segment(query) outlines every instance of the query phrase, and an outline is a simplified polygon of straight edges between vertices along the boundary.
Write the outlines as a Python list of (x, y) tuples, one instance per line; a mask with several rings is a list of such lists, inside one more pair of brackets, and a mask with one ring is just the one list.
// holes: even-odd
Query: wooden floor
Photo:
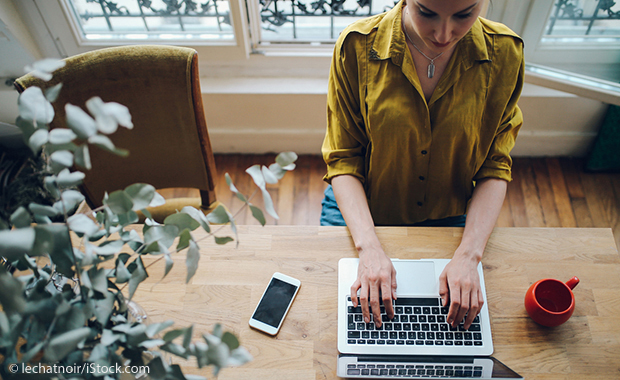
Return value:
[[(513, 181), (509, 184), (506, 198), (497, 225), (503, 227), (599, 227), (612, 228), (616, 242), (620, 248), (620, 174), (596, 174), (586, 173), (582, 170), (583, 160), (568, 158), (514, 158)], [(300, 156), (295, 170), (287, 174), (278, 185), (269, 187), (280, 220), (267, 217), (267, 224), (294, 225), (318, 225), (325, 183), (321, 180), (326, 170), (321, 156)], [(255, 164), (268, 165), (274, 162), (275, 155), (216, 155), (216, 164), (218, 169), (217, 198), (229, 207), (233, 213), (237, 213), (236, 219), (238, 224), (257, 224), (247, 209), (229, 190), (224, 179), (224, 173), (229, 173), (236, 187), (249, 197), (255, 188), (249, 175), (244, 172), (246, 168)], [(262, 200), (259, 192), (252, 198), (251, 202), (262, 207)]]

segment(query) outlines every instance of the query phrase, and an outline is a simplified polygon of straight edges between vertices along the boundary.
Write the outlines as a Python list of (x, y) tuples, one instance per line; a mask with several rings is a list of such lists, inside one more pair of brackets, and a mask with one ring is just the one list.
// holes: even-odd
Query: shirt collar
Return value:
[[(407, 49), (406, 38), (401, 28), (402, 10), (406, 3), (402, 0), (391, 9), (379, 23), (377, 27), (377, 31), (370, 52), (370, 60), (378, 60), (391, 59), (393, 63), (399, 66), (402, 64), (406, 47)], [(475, 61), (481, 61), (490, 60), (485, 39), (481, 21), (478, 19), (467, 34), (459, 42), (455, 52), (467, 67), (473, 66)]]

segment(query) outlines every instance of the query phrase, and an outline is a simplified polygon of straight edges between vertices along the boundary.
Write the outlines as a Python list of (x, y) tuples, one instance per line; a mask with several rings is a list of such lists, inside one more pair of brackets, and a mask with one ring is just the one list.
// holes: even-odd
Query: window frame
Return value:
[(64, 58), (96, 49), (122, 45), (139, 44), (165, 44), (191, 47), (198, 51), (201, 60), (231, 60), (248, 59), (250, 52), (249, 33), (244, 0), (229, 0), (231, 13), (231, 22), (235, 36), (234, 42), (212, 42), (196, 44), (186, 40), (178, 40), (172, 39), (163, 41), (133, 40), (113, 41), (107, 40), (89, 40), (82, 38), (80, 27), (71, 15), (73, 11), (67, 0), (19, 0), (19, 8), (30, 17), (30, 24), (38, 37), (43, 53), (47, 56)]
[(548, 18), (554, 8), (555, 0), (493, 0), (493, 5), (490, 10), (490, 17), (494, 20), (501, 22), (512, 28), (518, 34), (522, 37), (525, 43), (524, 50), (525, 57), (527, 62), (539, 65), (567, 64), (616, 64), (620, 62), (620, 44), (590, 44), (584, 43), (567, 45), (559, 44), (547, 44), (540, 42), (545, 32)]

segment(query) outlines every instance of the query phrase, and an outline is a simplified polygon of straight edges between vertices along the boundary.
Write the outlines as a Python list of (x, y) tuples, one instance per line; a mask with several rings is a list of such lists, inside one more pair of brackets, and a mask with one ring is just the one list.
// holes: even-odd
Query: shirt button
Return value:
[(419, 206), (423, 206), (423, 202), (417, 202), (418, 207)]
[(425, 177), (423, 176), (419, 176), (419, 179), (423, 181), (425, 180)]
[(421, 154), (426, 155), (427, 153), (427, 151), (426, 150), (422, 150), (421, 153)]

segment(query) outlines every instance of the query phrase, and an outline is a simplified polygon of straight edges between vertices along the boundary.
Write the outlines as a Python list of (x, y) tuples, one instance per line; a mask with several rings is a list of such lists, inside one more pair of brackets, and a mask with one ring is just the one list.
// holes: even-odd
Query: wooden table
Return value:
[[(172, 272), (160, 283), (163, 265), (151, 266), (148, 283), (141, 286), (136, 299), (147, 311), (152, 321), (174, 319), (176, 328), (194, 324), (196, 339), (204, 332), (210, 332), (215, 323), (221, 323), (225, 329), (233, 331), (254, 357), (253, 361), (241, 367), (223, 369), (218, 379), (336, 379), (337, 335), (337, 263), (340, 258), (357, 256), (348, 230), (340, 227), (292, 226), (241, 226), (238, 249), (234, 243), (217, 247), (210, 238), (199, 242), (202, 254), (199, 268), (191, 283), (185, 284), (185, 254), (177, 254)], [(483, 260), (495, 351), (494, 356), (528, 379), (620, 379), (620, 258), (610, 229), (497, 228), (490, 239)], [(461, 238), (462, 228), (392, 228), (377, 228), (383, 247), (391, 257), (405, 259), (434, 258), (450, 258)], [(532, 283), (541, 278), (555, 278), (565, 281), (577, 275), (582, 281), (575, 289), (576, 307), (572, 318), (562, 326), (551, 328), (539, 326), (528, 317), (523, 306), (523, 296)], [(248, 320), (271, 276), (276, 270), (302, 280), (301, 289), (277, 337), (271, 337), (248, 327)], [(183, 365), (186, 372), (212, 377), (210, 369), (199, 370), (192, 365)]]

